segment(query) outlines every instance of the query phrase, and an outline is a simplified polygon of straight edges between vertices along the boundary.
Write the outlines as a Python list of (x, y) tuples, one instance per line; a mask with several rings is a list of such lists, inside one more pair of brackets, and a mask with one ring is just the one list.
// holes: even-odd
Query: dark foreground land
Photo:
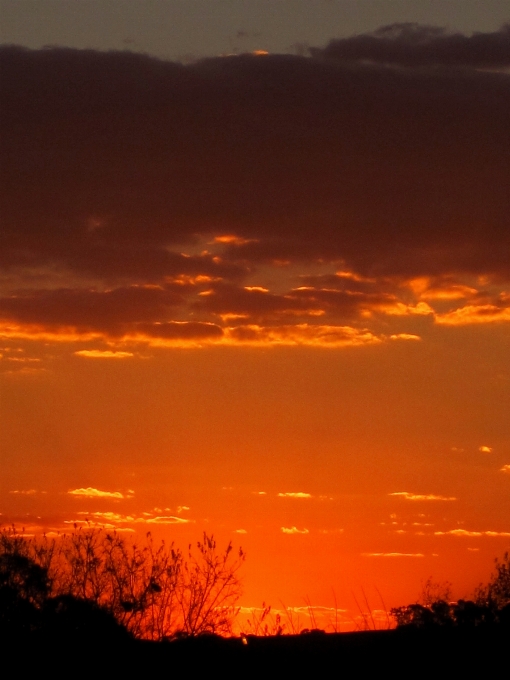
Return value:
[(55, 676), (93, 674), (100, 677), (132, 676), (202, 678), (251, 676), (287, 677), (291, 676), (315, 678), (386, 677), (391, 678), (450, 677), (455, 678), (486, 677), (503, 678), (510, 677), (510, 628), (501, 625), (463, 630), (457, 628), (425, 630), (407, 629), (330, 634), (320, 632), (276, 637), (219, 638), (213, 635), (164, 643), (154, 643), (129, 640), (30, 639), (5, 641), (0, 646), (3, 658), (15, 658), (18, 673), (49, 671)]

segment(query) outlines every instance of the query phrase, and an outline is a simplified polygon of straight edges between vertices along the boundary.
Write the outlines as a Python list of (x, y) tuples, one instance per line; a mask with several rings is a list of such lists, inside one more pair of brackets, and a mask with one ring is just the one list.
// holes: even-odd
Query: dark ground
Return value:
[(5, 665), (7, 659), (15, 660), (15, 667), (3, 677), (24, 677), (49, 671), (52, 677), (146, 677), (157, 679), (178, 676), (188, 678), (262, 677), (351, 678), (379, 677), (384, 678), (484, 678), (504, 679), (510, 676), (510, 629), (502, 625), (464, 630), (458, 628), (426, 630), (406, 629), (333, 634), (317, 633), (275, 637), (256, 637), (223, 639), (212, 636), (185, 639), (177, 642), (159, 643), (131, 641), (41, 639), (37, 641), (26, 639), (0, 644), (0, 652)]

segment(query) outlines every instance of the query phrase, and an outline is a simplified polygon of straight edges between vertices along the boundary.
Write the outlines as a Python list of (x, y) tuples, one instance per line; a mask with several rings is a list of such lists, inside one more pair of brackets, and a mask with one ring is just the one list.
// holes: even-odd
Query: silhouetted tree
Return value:
[[(423, 591), (425, 595), (422, 604), (417, 603), (391, 609), (391, 613), (398, 627), (412, 627), (419, 628), (443, 626), (474, 627), (499, 623), (510, 626), (510, 553), (505, 553), (502, 560), (496, 559), (495, 564), (496, 569), (488, 584), (479, 586), (473, 600), (465, 600), (461, 599), (456, 602), (449, 602), (444, 599), (433, 599), (441, 590), (441, 586), (433, 584), (429, 578)], [(450, 584), (445, 584), (445, 593), (450, 594)]]
[(48, 557), (47, 552), (18, 534), (12, 529), (0, 533), (0, 632), (3, 640), (18, 640), (22, 638), (40, 639), (58, 637), (59, 641), (74, 642), (97, 642), (102, 640), (109, 643), (127, 638), (127, 632), (123, 626), (117, 622), (113, 615), (92, 601), (78, 598), (72, 595), (64, 595), (52, 596), (55, 584), (49, 575), (47, 567), (37, 563), (38, 556)]
[(30, 633), (39, 627), (41, 619), (41, 609), (50, 593), (51, 586), (47, 570), (30, 558), (26, 542), (12, 530), (0, 533), (0, 629), (3, 637), (7, 636), (11, 637)]
[(67, 594), (47, 599), (43, 608), (41, 620), (42, 621), (41, 630), (44, 635), (71, 644), (80, 643), (109, 644), (127, 641), (130, 637), (125, 627), (120, 624), (111, 613), (89, 600), (80, 599)]
[(43, 618), (45, 629), (77, 630), (84, 625), (83, 633), (93, 628), (84, 623), (92, 619), (103, 627), (115, 622), (125, 628), (134, 637), (153, 640), (171, 639), (177, 635), (195, 636), (206, 633), (223, 635), (230, 633), (236, 613), (235, 604), (241, 593), (241, 585), (238, 572), (245, 558), (242, 550), (235, 552), (230, 543), (224, 552), (218, 551), (214, 538), (205, 534), (194, 550), (190, 544), (187, 558), (172, 544), (155, 546), (149, 533), (142, 546), (117, 534), (94, 528), (79, 530), (52, 540), (27, 538), (17, 535), (14, 530), (0, 530), (0, 606), (3, 601), (1, 616), (8, 623), (16, 614), (30, 629), (37, 628)]
[(488, 584), (479, 586), (476, 599), (479, 606), (484, 608), (489, 612), (493, 619), (506, 623), (510, 623), (510, 553), (506, 552), (501, 560), (495, 558), (495, 573), (493, 573)]

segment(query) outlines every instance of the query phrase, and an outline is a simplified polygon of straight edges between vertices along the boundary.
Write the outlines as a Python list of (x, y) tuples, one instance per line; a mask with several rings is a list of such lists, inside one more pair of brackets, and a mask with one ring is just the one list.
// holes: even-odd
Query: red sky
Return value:
[(2, 134), (0, 266), (0, 519), (33, 533), (62, 531), (85, 521), (164, 537), (183, 545), (207, 531), (247, 549), (244, 604), (333, 605), (333, 592), (349, 626), (362, 587), (374, 607), (393, 606), (415, 600), (425, 579), (453, 582), (455, 596), (465, 596), (489, 576), (493, 561), (510, 543), (510, 272), (509, 185), (510, 34), (508, 29), (469, 37), (416, 26), (402, 26), (370, 35), (334, 41), (304, 57), (281, 55), (210, 58), (186, 66), (136, 54), (2, 47)]

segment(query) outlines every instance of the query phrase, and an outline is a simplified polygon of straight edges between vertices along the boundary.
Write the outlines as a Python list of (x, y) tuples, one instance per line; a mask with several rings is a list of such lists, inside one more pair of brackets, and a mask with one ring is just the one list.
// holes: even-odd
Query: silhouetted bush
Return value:
[(39, 565), (31, 558), (29, 547), (23, 539), (17, 536), (12, 532), (1, 532), (0, 537), (0, 632), (3, 638), (28, 634), (39, 628), (41, 624), (41, 610), (50, 593), (51, 587), (46, 568)]
[(121, 635), (124, 629), (135, 638), (154, 640), (172, 639), (178, 636), (197, 636), (204, 633), (224, 635), (232, 633), (232, 624), (236, 614), (235, 603), (242, 592), (238, 572), (245, 558), (241, 549), (235, 554), (231, 544), (222, 552), (218, 551), (214, 538), (205, 534), (194, 550), (189, 545), (187, 558), (172, 544), (155, 546), (149, 533), (143, 546), (102, 529), (90, 528), (52, 539), (23, 538), (13, 529), (0, 531), (0, 629), (26, 634), (42, 628), (60, 635), (88, 637), (92, 635)]
[[(398, 627), (430, 628), (437, 627), (460, 627), (464, 628), (484, 626), (499, 623), (505, 625), (510, 625), (510, 553), (505, 553), (502, 560), (496, 559), (495, 564), (496, 569), (488, 584), (479, 586), (476, 592), (474, 600), (465, 600), (461, 599), (456, 602), (449, 602), (444, 599), (433, 600), (429, 594), (434, 591), (430, 579), (426, 585), (427, 596), (424, 600), (423, 604), (415, 603), (392, 609), (391, 613)], [(448, 583), (445, 593), (451, 592)]]
[(477, 594), (477, 602), (486, 606), (494, 611), (499, 612), (505, 610), (510, 603), (510, 553), (506, 552), (501, 560), (496, 558), (495, 563), (495, 572), (486, 586), (481, 585), (478, 589)]
[(99, 643), (104, 642), (108, 644), (127, 641), (130, 637), (125, 627), (120, 624), (110, 612), (89, 600), (79, 599), (70, 595), (62, 595), (48, 599), (45, 603), (42, 611), (41, 624), (41, 629), (44, 635), (57, 639), (61, 642), (73, 643)]

